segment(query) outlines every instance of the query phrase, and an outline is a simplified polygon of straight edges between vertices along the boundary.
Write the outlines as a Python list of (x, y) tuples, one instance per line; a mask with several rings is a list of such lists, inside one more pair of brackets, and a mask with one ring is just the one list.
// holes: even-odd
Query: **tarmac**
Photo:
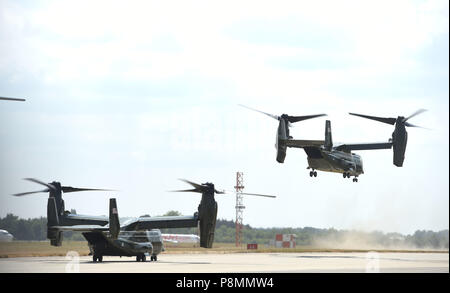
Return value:
[(136, 262), (135, 257), (124, 257), (104, 256), (102, 263), (94, 263), (91, 256), (78, 256), (75, 251), (65, 256), (5, 258), (0, 259), (0, 273), (151, 273), (367, 273), (449, 273), (449, 253), (379, 253), (375, 252), (363, 253), (334, 253), (330, 252), (318, 253), (214, 253), (159, 254), (157, 261)]

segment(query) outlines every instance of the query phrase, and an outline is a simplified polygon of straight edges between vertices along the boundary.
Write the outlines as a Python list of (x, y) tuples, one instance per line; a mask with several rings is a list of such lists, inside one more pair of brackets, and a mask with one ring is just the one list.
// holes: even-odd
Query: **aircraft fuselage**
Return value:
[(88, 242), (91, 253), (94, 257), (95, 262), (97, 257), (108, 256), (133, 256), (142, 257), (146, 254), (152, 255), (152, 259), (156, 260), (156, 256), (164, 250), (161, 234), (159, 230), (153, 230), (149, 231), (120, 231), (119, 235), (117, 239), (113, 239), (109, 237), (109, 233), (101, 232), (86, 232), (82, 233)]
[(309, 169), (318, 170), (327, 172), (344, 173), (348, 176), (354, 176), (356, 177), (364, 173), (362, 160), (360, 156), (356, 154), (337, 150), (333, 149), (330, 151), (317, 147), (305, 147), (304, 149), (307, 154), (308, 166)]

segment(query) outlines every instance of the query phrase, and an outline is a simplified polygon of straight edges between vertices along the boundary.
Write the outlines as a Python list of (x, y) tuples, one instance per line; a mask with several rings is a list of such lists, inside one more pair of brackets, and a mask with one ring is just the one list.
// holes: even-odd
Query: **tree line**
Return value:
[[(418, 230), (414, 233), (410, 235), (405, 235), (398, 233), (384, 233), (380, 231), (366, 232), (352, 230), (322, 229), (310, 227), (296, 228), (255, 228), (248, 225), (244, 225), (241, 239), (241, 243), (256, 243), (260, 245), (266, 245), (273, 244), (276, 234), (292, 234), (296, 235), (296, 246), (303, 246), (329, 248), (355, 248), (360, 247), (401, 249), (443, 249), (448, 250), (449, 246), (449, 230), (443, 230), (438, 232), (426, 230)], [(45, 217), (29, 219), (22, 219), (12, 214), (7, 214), (5, 218), (0, 218), (0, 229), (6, 230), (13, 235), (15, 240), (34, 241), (41, 241), (46, 240), (47, 226), (47, 221)], [(218, 219), (216, 223), (215, 236), (215, 242), (226, 243), (235, 243), (235, 222), (230, 220)], [(161, 229), (161, 233), (199, 234), (197, 228), (178, 228), (176, 229)], [(64, 232), (64, 240), (81, 241), (85, 239), (79, 232)], [(181, 214), (175, 211), (170, 211), (163, 216), (176, 216)]]

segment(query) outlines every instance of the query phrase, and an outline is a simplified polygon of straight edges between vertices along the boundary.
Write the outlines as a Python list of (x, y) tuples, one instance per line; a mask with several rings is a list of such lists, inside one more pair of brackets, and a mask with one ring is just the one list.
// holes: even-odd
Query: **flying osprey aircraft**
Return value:
[(317, 177), (317, 170), (328, 172), (342, 173), (344, 178), (349, 178), (353, 176), (353, 182), (358, 182), (358, 176), (364, 173), (362, 160), (360, 156), (352, 152), (358, 150), (365, 150), (388, 149), (393, 148), (393, 162), (395, 166), (402, 167), (406, 148), (407, 138), (406, 127), (420, 127), (407, 122), (409, 119), (425, 111), (424, 109), (420, 109), (408, 117), (399, 116), (398, 118), (386, 118), (350, 113), (349, 114), (390, 124), (395, 125), (395, 129), (392, 134), (392, 138), (385, 142), (369, 143), (347, 144), (333, 145), (331, 129), (331, 122), (326, 119), (325, 130), (325, 140), (301, 140), (293, 139), (289, 134), (289, 122), (294, 122), (317, 117), (324, 116), (325, 114), (306, 116), (297, 116), (295, 120), (291, 121), (282, 118), (296, 117), (285, 115), (277, 116), (241, 105), (239, 105), (264, 114), (280, 121), (277, 133), (276, 147), (277, 151), (277, 161), (283, 164), (286, 154), (287, 147), (299, 148), (303, 148), (307, 155), (308, 165), (307, 169), (312, 169), (309, 173), (310, 177)]

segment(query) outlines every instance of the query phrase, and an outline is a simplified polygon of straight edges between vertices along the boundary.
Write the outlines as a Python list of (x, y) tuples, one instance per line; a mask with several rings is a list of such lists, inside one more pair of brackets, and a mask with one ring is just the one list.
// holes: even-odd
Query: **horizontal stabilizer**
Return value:
[(324, 140), (297, 140), (289, 139), (287, 140), (283, 140), (283, 144), (284, 142), (287, 147), (301, 148), (308, 147), (316, 147), (323, 146), (325, 142)]
[(392, 143), (388, 142), (383, 142), (385, 143), (368, 143), (350, 144), (346, 144), (340, 145), (335, 148), (337, 150), (343, 151), (362, 150), (369, 150), (384, 149), (388, 149), (392, 148)]
[(53, 226), (50, 228), (62, 231), (68, 231), (87, 232), (91, 232), (100, 231), (98, 232), (105, 231), (109, 231), (109, 227), (108, 225), (104, 226), (94, 225), (76, 225), (72, 226)]
[(174, 216), (152, 217), (142, 217), (130, 222), (125, 224), (122, 228), (127, 231), (134, 230), (146, 230), (155, 229), (172, 228), (176, 228), (197, 227), (199, 218), (197, 212), (192, 216)]

